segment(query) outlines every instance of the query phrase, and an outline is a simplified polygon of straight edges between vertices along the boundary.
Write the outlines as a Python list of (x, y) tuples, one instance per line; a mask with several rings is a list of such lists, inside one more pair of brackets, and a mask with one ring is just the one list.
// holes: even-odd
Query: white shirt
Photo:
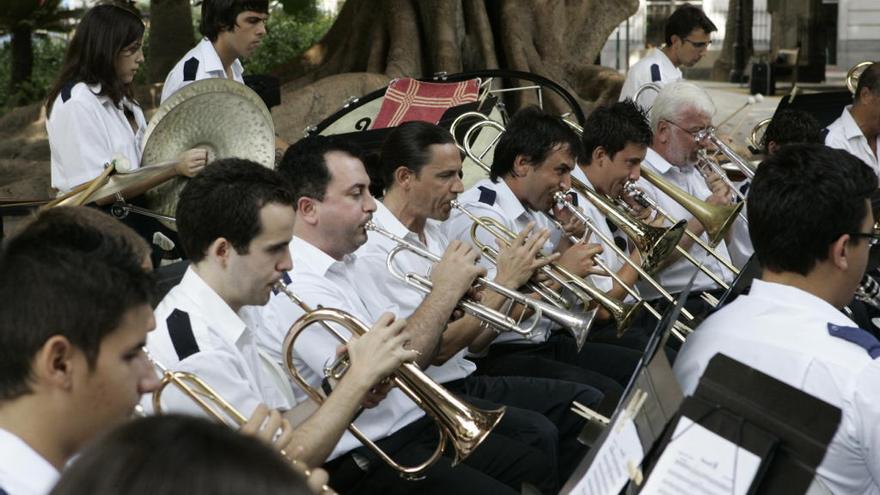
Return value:
[[(162, 102), (183, 87), (195, 81), (211, 78), (228, 78), (219, 56), (209, 38), (203, 38), (200, 42), (183, 56), (172, 69), (167, 76), (163, 86), (161, 97)], [(231, 66), (234, 80), (243, 84), (243, 66), (237, 58)]]
[(794, 287), (755, 280), (748, 295), (740, 296), (730, 304), (707, 318), (686, 341), (675, 362), (674, 372), (685, 394), (692, 394), (709, 360), (717, 353), (722, 353), (842, 409), (841, 423), (818, 470), (818, 475), (834, 494), (880, 494), (880, 362), (873, 360), (865, 349), (844, 339), (829, 334), (828, 323), (840, 326), (857, 327), (855, 323), (822, 299)]
[(17, 436), (6, 430), (0, 428), (0, 488), (10, 495), (44, 495), (50, 492), (59, 478), (59, 473), (51, 464)]
[(74, 85), (68, 93), (65, 88), (54, 101), (51, 113), (46, 122), (51, 156), (51, 185), (62, 193), (93, 179), (102, 173), (106, 164), (116, 157), (125, 158), (128, 162), (127, 170), (120, 162), (116, 166), (121, 172), (140, 167), (142, 142), (146, 128), (146, 120), (140, 107), (124, 97), (121, 104), (133, 114), (138, 129), (134, 130), (128, 120), (122, 107), (115, 106), (109, 97), (96, 94), (101, 90), (100, 84), (90, 86), (81, 82)]
[[(308, 242), (295, 236), (290, 244), (293, 269), (288, 274), (291, 281), (287, 287), (313, 309), (320, 307), (340, 309), (349, 313), (368, 326), (373, 325), (366, 309), (356, 295), (355, 285), (348, 279), (355, 256), (351, 255), (339, 262)], [(403, 394), (398, 388), (394, 388), (378, 406), (363, 411), (353, 424), (373, 442), (386, 437), (423, 416), (424, 412)], [(337, 348), (341, 343), (317, 323), (305, 329), (296, 340), (294, 347), (294, 363), (298, 371), (311, 386), (320, 388), (324, 367), (335, 360)], [(281, 362), (281, 345), (290, 327), (305, 312), (283, 294), (274, 294), (266, 307), (267, 322), (272, 322), (263, 332), (258, 333), (260, 346), (272, 357)], [(362, 445), (351, 433), (346, 431), (328, 458), (333, 459)], [(351, 335), (349, 331), (335, 324), (327, 322), (347, 338)]]
[[(701, 200), (708, 198), (711, 192), (701, 174), (693, 167), (678, 167), (671, 164), (650, 147), (641, 167), (647, 167), (656, 172), (668, 181)], [(695, 291), (719, 288), (714, 282), (687, 259), (681, 258), (654, 276), (655, 278), (668, 292), (675, 294), (681, 292), (695, 271), (698, 272), (693, 287)], [(676, 220), (685, 220), (691, 218), (691, 214), (677, 202), (656, 188), (642, 176), (637, 182), (637, 186), (653, 199)], [(690, 254), (710, 270), (721, 277), (728, 284), (733, 281), (735, 275), (698, 245), (694, 243), (689, 250)], [(649, 300), (661, 297), (659, 293), (647, 283), (640, 281), (638, 286), (642, 294)], [(721, 241), (714, 249), (721, 256), (729, 260), (729, 255), (725, 242)], [(708, 238), (704, 232), (700, 237), (708, 243)]]
[(843, 111), (840, 117), (833, 122), (827, 127), (828, 133), (825, 138), (825, 144), (830, 147), (845, 150), (864, 161), (868, 165), (880, 176), (880, 135), (876, 139), (875, 145), (878, 155), (872, 151), (869, 143), (851, 114), (852, 105), (847, 105)]
[[(608, 223), (605, 215), (584, 196), (572, 189), (577, 195), (577, 205), (591, 220), (597, 229), (607, 238), (613, 240), (615, 236)], [(626, 263), (596, 235), (592, 235), (587, 242), (603, 244), (603, 252), (598, 255), (599, 259), (614, 272), (619, 271)], [(612, 277), (595, 275), (590, 277), (595, 286), (604, 292), (610, 291), (614, 285)], [(580, 166), (576, 166), (572, 172), (572, 177), (579, 180), (596, 191), (596, 189)], [(619, 228), (616, 236), (626, 240)], [(628, 248), (622, 250), (628, 253)], [(626, 297), (631, 300), (631, 295)]]
[[(493, 218), (515, 233), (519, 233), (532, 221), (535, 225), (534, 232), (546, 228), (551, 232), (551, 237), (544, 247), (545, 252), (552, 253), (560, 238), (560, 232), (543, 213), (527, 210), (502, 178), (495, 184), (489, 179), (483, 179), (459, 196), (458, 200), (462, 206), (478, 217), (487, 216)], [(473, 221), (457, 209), (453, 209), (450, 218), (441, 225), (448, 239), (458, 239), (473, 246), (470, 231)], [(546, 341), (550, 330), (556, 325), (543, 316), (529, 338), (513, 332), (503, 332), (492, 343), (542, 343)], [(480, 227), (476, 232), (480, 241), (488, 246), (497, 247), (494, 236)], [(487, 268), (487, 277), (493, 280), (496, 270), (495, 265), (481, 256), (480, 263)], [(531, 326), (533, 316), (522, 323), (524, 327)], [(491, 204), (480, 201), (481, 196), (494, 200)], [(491, 192), (484, 193), (481, 187)]]
[[(619, 101), (634, 97), (639, 88), (646, 83), (655, 82), (661, 86), (683, 78), (681, 70), (675, 66), (664, 52), (659, 48), (655, 48), (629, 69), (619, 97)], [(642, 92), (638, 102), (643, 107), (650, 108), (658, 95), (657, 91), (649, 89)]]
[[(166, 295), (155, 310), (156, 329), (148, 334), (147, 347), (153, 357), (168, 369), (193, 373), (215, 390), (244, 416), (248, 418), (260, 402), (271, 408), (286, 410), (293, 406), (284, 393), (276, 388), (278, 382), (262, 364), (256, 341), (256, 334), (265, 331), (261, 307), (245, 306), (236, 313), (190, 266), (179, 284)], [(162, 396), (164, 410), (206, 416), (205, 412), (192, 401), (180, 394), (173, 385), (167, 387)], [(152, 396), (145, 396), (141, 403), (147, 410), (152, 410)]]
[[(409, 318), (423, 302), (427, 295), (391, 275), (386, 266), (387, 254), (398, 244), (379, 233), (370, 232), (368, 240), (356, 253), (357, 257), (353, 267), (352, 279), (357, 281), (358, 293), (370, 315), (370, 321), (375, 321), (385, 312), (390, 312), (401, 318)], [(421, 242), (418, 235), (402, 224), (385, 205), (377, 201), (377, 209), (372, 220), (376, 225), (433, 253), (442, 255), (449, 243), (436, 221), (428, 220), (424, 229), (424, 234), (427, 244)], [(441, 365), (428, 367), (425, 371), (432, 379), (441, 384), (466, 377), (476, 370), (476, 365), (465, 358), (467, 349), (463, 349)], [(414, 273), (428, 278), (433, 265), (430, 261), (409, 251), (404, 251), (395, 256), (395, 266), (403, 273)]]

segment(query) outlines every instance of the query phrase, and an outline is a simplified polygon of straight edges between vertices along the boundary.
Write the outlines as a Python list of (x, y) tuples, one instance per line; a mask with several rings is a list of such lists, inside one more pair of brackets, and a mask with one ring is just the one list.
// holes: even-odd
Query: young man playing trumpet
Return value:
[[(438, 253), (461, 246), (472, 249), (469, 245), (446, 239), (439, 223), (449, 218), (452, 203), (463, 189), (461, 178), (461, 155), (450, 133), (441, 127), (429, 123), (415, 121), (402, 124), (391, 132), (382, 147), (379, 163), (371, 177), (374, 189), (384, 191), (373, 217), (373, 224), (390, 234), (429, 252)], [(427, 370), (449, 389), (479, 404), (480, 399), (537, 412), (549, 418), (558, 430), (560, 476), (564, 482), (585, 450), (576, 440), (582, 425), (580, 418), (568, 410), (573, 399), (595, 408), (601, 398), (597, 390), (584, 384), (547, 378), (520, 376), (475, 376), (476, 365), (464, 357), (468, 351), (479, 351), (499, 335), (517, 331), (508, 326), (498, 329), (469, 314), (449, 324), (443, 333), (433, 367)], [(355, 278), (365, 281), (361, 296), (374, 317), (379, 308), (392, 308), (401, 315), (413, 314), (426, 297), (422, 292), (393, 275), (386, 266), (388, 257), (399, 241), (377, 232), (370, 234), (366, 244), (358, 250), (354, 270)], [(556, 258), (537, 259), (536, 255), (550, 234), (544, 231), (530, 237), (527, 228), (499, 253), (497, 267), (492, 278), (485, 280), (515, 291), (532, 277), (535, 271)], [(394, 257), (393, 268), (402, 272), (426, 275), (442, 268), (414, 252), (404, 250)], [(482, 307), (500, 310), (507, 300), (489, 287), (482, 290)], [(441, 369), (454, 367), (465, 371), (455, 375), (441, 373)]]
[[(290, 182), (294, 192), (297, 219), (290, 248), (294, 263), (287, 289), (313, 308), (322, 307), (344, 310), (362, 322), (381, 321), (392, 307), (367, 307), (364, 291), (392, 291), (393, 287), (373, 286), (368, 277), (357, 275), (353, 267), (360, 257), (352, 253), (368, 239), (365, 227), (378, 207), (369, 192), (370, 181), (357, 148), (339, 140), (318, 136), (304, 139), (290, 147), (282, 161), (279, 172)], [(557, 487), (556, 464), (556, 427), (540, 414), (509, 407), (501, 422), (462, 464), (454, 468), (446, 455), (424, 471), (422, 481), (407, 481), (352, 435), (344, 435), (325, 466), (331, 476), (331, 483), (345, 493), (518, 493), (523, 482), (535, 485), (543, 492), (553, 492)], [(446, 250), (431, 276), (435, 289), (406, 318), (406, 330), (411, 339), (408, 345), (420, 353), (415, 362), (436, 382), (447, 382), (467, 376), (472, 370), (464, 360), (451, 359), (443, 366), (433, 366), (445, 326), (459, 300), (484, 271), (475, 264), (476, 251), (457, 243)], [(412, 465), (429, 457), (436, 447), (437, 436), (431, 420), (397, 388), (378, 387), (374, 398), (379, 405), (362, 413), (353, 424), (399, 464)], [(326, 365), (334, 360), (339, 342), (318, 324), (304, 330), (294, 345), (295, 368), (312, 387), (323, 387)], [(303, 314), (303, 309), (279, 292), (268, 304), (275, 321), (270, 332), (261, 332), (261, 347), (278, 363), (285, 358), (279, 354), (280, 343), (291, 324)], [(328, 322), (343, 335), (350, 335), (349, 330)], [(488, 409), (499, 407), (484, 401), (475, 405)]]
[[(267, 330), (262, 307), (268, 300), (274, 285), (291, 266), (288, 245), (293, 234), (294, 213), (291, 193), (283, 179), (275, 172), (251, 161), (236, 159), (215, 161), (197, 180), (189, 181), (180, 196), (177, 211), (177, 226), (183, 246), (192, 263), (180, 283), (165, 296), (155, 311), (157, 328), (146, 342), (152, 358), (172, 371), (190, 372), (204, 381), (240, 413), (249, 414), (252, 410), (261, 424), (267, 408), (271, 410), (267, 425), (276, 425), (267, 435), (272, 439), (276, 428), (281, 435), (275, 444), (286, 454), (310, 466), (320, 465), (330, 453), (360, 407), (368, 390), (417, 353), (402, 348), (408, 338), (400, 323), (394, 324), (387, 318), (378, 322), (368, 336), (350, 341), (344, 346), (352, 365), (326, 403), (295, 428), (290, 428), (288, 410), (302, 397), (300, 391), (291, 391), (286, 377), (273, 375), (274, 369), (262, 363), (256, 342), (257, 334)], [(205, 414), (194, 402), (169, 386), (162, 400), (164, 410)], [(144, 407), (151, 407), (151, 400), (144, 400)]]
[[(470, 231), (474, 222), (464, 209), (479, 217), (487, 216), (517, 234), (535, 225), (550, 232), (552, 236), (540, 247), (552, 253), (552, 262), (565, 267), (578, 276), (583, 277), (594, 272), (593, 256), (602, 251), (600, 246), (583, 242), (573, 243), (555, 227), (543, 212), (549, 212), (555, 203), (554, 194), (570, 189), (570, 174), (581, 154), (582, 146), (576, 134), (560, 119), (535, 108), (529, 108), (516, 113), (496, 147), (490, 178), (479, 182), (461, 195), (459, 201), (463, 209), (454, 211), (442, 227), (448, 238), (474, 244)], [(477, 361), (481, 373), (497, 376), (540, 376), (578, 382), (595, 386), (605, 394), (606, 400), (599, 409), (604, 413), (612, 412), (640, 356), (639, 352), (614, 345), (588, 343), (578, 352), (575, 340), (546, 317), (540, 319), (531, 335), (524, 336), (508, 332), (498, 336)], [(487, 231), (481, 227), (477, 231), (477, 240), (487, 246), (496, 246), (496, 239)], [(574, 228), (577, 224), (572, 218), (568, 226)]]

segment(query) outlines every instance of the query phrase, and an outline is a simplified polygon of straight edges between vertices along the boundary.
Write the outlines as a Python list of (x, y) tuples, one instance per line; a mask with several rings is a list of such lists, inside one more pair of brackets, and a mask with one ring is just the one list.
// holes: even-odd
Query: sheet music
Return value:
[(686, 417), (682, 416), (669, 443), (663, 452), (639, 495), (729, 495), (745, 495), (748, 491), (760, 465), (760, 457), (696, 423)]
[(589, 468), (587, 472), (570, 493), (574, 495), (617, 495), (623, 488), (630, 478), (630, 465), (634, 468), (640, 464), (644, 454), (634, 421), (627, 415), (622, 415), (619, 420), (608, 428), (613, 428)]

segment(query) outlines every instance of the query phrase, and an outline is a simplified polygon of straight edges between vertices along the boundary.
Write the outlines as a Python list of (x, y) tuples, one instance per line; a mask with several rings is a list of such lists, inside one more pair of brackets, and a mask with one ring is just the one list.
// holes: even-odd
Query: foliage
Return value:
[(34, 59), (33, 73), (30, 82), (23, 85), (16, 95), (10, 94), (11, 60), (12, 52), (10, 43), (0, 44), (0, 108), (5, 110), (11, 101), (17, 100), (16, 96), (22, 96), (24, 101), (31, 103), (42, 100), (60, 70), (66, 49), (66, 41), (44, 36), (35, 37), (33, 45)]
[(268, 24), (268, 32), (261, 45), (247, 60), (243, 61), (246, 74), (263, 74), (268, 73), (273, 69), (295, 58), (319, 40), (328, 31), (334, 20), (333, 16), (325, 14), (309, 14), (302, 16), (296, 16), (290, 15), (279, 9), (272, 12)]

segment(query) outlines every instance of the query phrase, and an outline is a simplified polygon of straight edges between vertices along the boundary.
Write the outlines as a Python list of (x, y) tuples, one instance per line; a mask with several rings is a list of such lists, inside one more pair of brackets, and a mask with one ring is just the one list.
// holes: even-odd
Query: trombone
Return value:
[[(615, 322), (618, 334), (622, 335), (630, 325), (633, 318), (645, 302), (641, 301), (632, 304), (617, 300), (606, 295), (587, 280), (578, 276), (567, 269), (557, 264), (544, 265), (541, 270), (547, 277), (573, 293), (586, 307), (590, 302), (595, 301), (607, 311)], [(471, 237), (474, 244), (484, 253), (492, 253), (492, 248), (482, 243), (476, 234), (480, 226), (504, 244), (509, 244), (517, 235), (491, 217), (478, 217), (454, 200), (451, 205), (465, 214), (474, 222), (471, 228)], [(538, 292), (542, 297), (544, 292)]]
[[(353, 424), (348, 429), (362, 444), (368, 447), (406, 479), (414, 480), (442, 456), (448, 438), (452, 442), (455, 454), (452, 465), (456, 465), (462, 461), (479, 446), (501, 419), (506, 411), (505, 407), (493, 410), (482, 410), (463, 402), (431, 379), (415, 363), (405, 363), (391, 375), (393, 383), (438, 423), (439, 439), (437, 448), (427, 460), (415, 466), (403, 466), (391, 458)], [(294, 346), (297, 338), (308, 326), (317, 323), (344, 344), (348, 339), (329, 325), (328, 321), (338, 324), (354, 335), (361, 336), (370, 330), (366, 325), (348, 313), (337, 309), (323, 308), (312, 310), (304, 301), (279, 282), (273, 287), (305, 311), (304, 315), (294, 322), (284, 339), (282, 353), (288, 374), (312, 400), (319, 404), (323, 403), (325, 397), (301, 376), (294, 363)], [(325, 376), (340, 380), (348, 368), (347, 356), (343, 358), (324, 370)]]
[(714, 127), (708, 127), (697, 132), (693, 137), (698, 143), (704, 140), (708, 140), (711, 143), (723, 154), (729, 159), (731, 163), (735, 166), (749, 179), (753, 179), (756, 171), (755, 165), (741, 156), (722, 140), (718, 138)]
[[(572, 204), (570, 200), (561, 192), (557, 192), (555, 198), (558, 203), (562, 204), (571, 212), (624, 262), (634, 268), (640, 276), (654, 287), (665, 298), (674, 303), (675, 299), (652, 277), (637, 263), (631, 260), (612, 240), (596, 227), (591, 218), (584, 213), (582, 209)], [(630, 286), (613, 270), (596, 255), (594, 262), (602, 269), (630, 295), (638, 301), (643, 301), (642, 297), (634, 288)], [(671, 333), (683, 343), (686, 338), (694, 330), (676, 320)], [(645, 309), (660, 321), (663, 316), (652, 306), (645, 301)], [(694, 316), (686, 309), (682, 307), (682, 315), (694, 322)], [(564, 231), (559, 220), (549, 215), (546, 215), (556, 224), (557, 228)], [(570, 236), (571, 242), (579, 242), (576, 237)]]
[[(498, 331), (510, 331), (528, 337), (537, 325), (541, 316), (545, 316), (568, 330), (576, 340), (578, 351), (583, 347), (592, 322), (592, 318), (584, 318), (544, 302), (535, 300), (484, 277), (479, 277), (476, 282), (502, 295), (512, 302), (522, 305), (534, 311), (533, 323), (528, 328), (522, 328), (511, 317), (468, 298), (462, 299), (458, 304), (463, 310), (493, 327)], [(422, 275), (412, 273), (403, 273), (396, 269), (393, 262), (396, 255), (404, 250), (409, 251), (434, 263), (440, 262), (441, 257), (376, 225), (371, 221), (366, 224), (366, 229), (383, 235), (398, 244), (390, 251), (386, 260), (386, 265), (389, 271), (396, 278), (427, 294), (433, 289), (432, 282)]]

